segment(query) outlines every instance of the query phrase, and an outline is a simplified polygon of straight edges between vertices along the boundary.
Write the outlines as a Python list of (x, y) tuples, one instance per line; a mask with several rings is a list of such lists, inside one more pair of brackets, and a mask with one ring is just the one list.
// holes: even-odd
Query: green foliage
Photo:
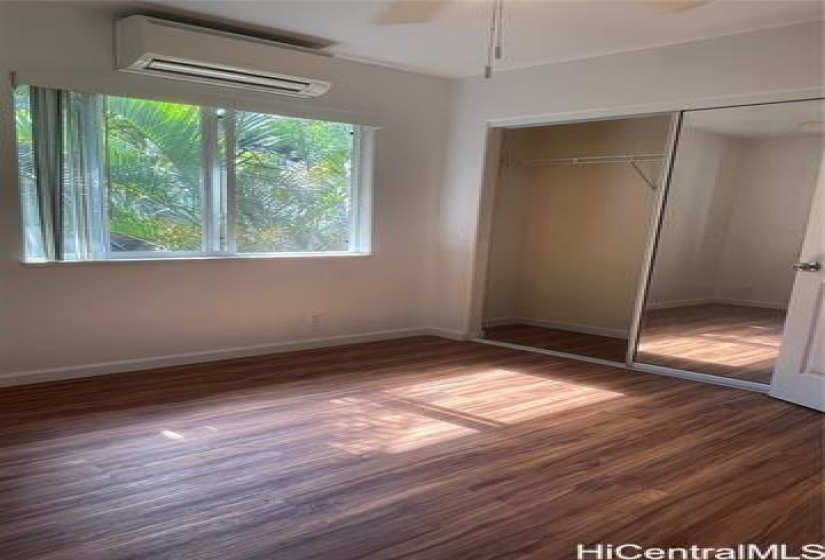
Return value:
[(130, 239), (144, 242), (133, 246), (140, 249), (185, 250), (200, 250), (202, 246), (202, 215), (201, 208), (202, 178), (200, 126), (200, 109), (196, 107), (162, 102), (110, 97), (106, 104), (106, 135), (109, 176), (109, 199), (110, 233), (114, 240)]
[(33, 156), (32, 131), (31, 113), (29, 103), (28, 87), (20, 87), (15, 90), (14, 101), (14, 105), (17, 137), (18, 153), (18, 162), (21, 180), (25, 183), (33, 183), (35, 179), (34, 173)]
[(294, 119), (254, 113), (239, 113), (237, 117), (238, 144), (236, 154), (238, 226), (238, 250), (246, 252), (285, 251), (289, 252), (346, 250), (348, 243), (350, 180), (353, 137), (352, 127), (344, 124)]
[[(352, 127), (344, 124), (286, 118), (263, 114), (239, 112), (235, 115), (236, 145), (227, 150), (235, 159), (238, 250), (243, 252), (347, 250), (349, 183), (352, 149)], [(111, 230), (113, 234), (142, 241), (163, 250), (199, 250), (202, 245), (202, 227), (201, 194), (203, 190), (200, 109), (190, 106), (132, 99), (109, 98), (107, 108)]]
[[(218, 134), (222, 157), (233, 159), (225, 170), (234, 169), (235, 189), (234, 220), (238, 252), (294, 252), (346, 250), (348, 246), (351, 164), (353, 152), (353, 126), (344, 124), (245, 112), (224, 112)], [(174, 103), (104, 96), (101, 138), (105, 143), (109, 230), (113, 251), (201, 251), (204, 247), (204, 221), (209, 218), (203, 214), (204, 173), (203, 119), (209, 109)], [(31, 119), (27, 87), (15, 90), (15, 110), (21, 178), (27, 227), (27, 246), (35, 244), (39, 234)]]

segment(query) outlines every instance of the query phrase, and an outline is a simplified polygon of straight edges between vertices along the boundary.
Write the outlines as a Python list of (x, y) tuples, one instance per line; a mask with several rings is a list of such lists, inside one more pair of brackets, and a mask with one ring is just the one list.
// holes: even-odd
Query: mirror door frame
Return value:
[(682, 126), (685, 110), (673, 114), (665, 152), (665, 158), (654, 208), (650, 223), (642, 268), (640, 272), (633, 312), (631, 327), (625, 359), (625, 365), (629, 368), (634, 365), (644, 309), (650, 286), (650, 282), (664, 216), (675, 158)]
[(672, 145), (669, 147), (666, 176), (662, 185), (659, 203), (655, 212), (654, 225), (651, 230), (642, 278), (639, 287), (634, 315), (634, 321), (625, 364), (628, 369), (704, 382), (719, 385), (765, 393), (770, 391), (771, 384), (732, 378), (656, 365), (635, 361), (642, 323), (642, 319), (650, 286), (657, 248), (663, 223), (667, 200), (671, 185), (672, 171), (677, 154), (679, 137), (686, 114), (700, 111), (783, 104), (825, 100), (825, 96), (799, 99), (779, 100), (757, 103), (744, 103), (722, 106), (705, 107), (694, 109), (686, 109), (678, 112), (678, 125), (675, 131)]

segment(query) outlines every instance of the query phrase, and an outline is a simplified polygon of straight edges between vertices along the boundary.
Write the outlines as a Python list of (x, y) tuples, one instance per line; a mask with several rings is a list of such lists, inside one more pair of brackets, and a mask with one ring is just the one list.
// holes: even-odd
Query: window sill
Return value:
[(168, 256), (154, 258), (144, 257), (131, 257), (125, 256), (117, 258), (92, 260), (62, 261), (24, 261), (20, 263), (26, 267), (55, 267), (121, 264), (130, 264), (198, 262), (233, 261), (290, 260), (294, 259), (307, 260), (314, 260), (364, 258), (373, 257), (373, 252), (341, 252), (339, 253), (293, 253), (271, 254), (222, 255)]

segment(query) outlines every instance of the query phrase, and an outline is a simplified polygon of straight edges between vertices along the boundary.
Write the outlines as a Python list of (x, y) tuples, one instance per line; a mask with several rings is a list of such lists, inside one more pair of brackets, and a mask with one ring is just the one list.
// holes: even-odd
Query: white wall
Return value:
[(735, 178), (735, 199), (732, 206), (716, 280), (715, 299), (771, 307), (787, 307), (795, 275), (790, 265), (797, 261), (804, 238), (824, 145), (820, 136), (748, 139), (744, 141)]
[(817, 23), (805, 24), (683, 44), (499, 73), (490, 80), (470, 77), (453, 83), (451, 136), (441, 206), (440, 256), (434, 322), (442, 327), (469, 332), (480, 318), (481, 301), (472, 290), (474, 283), (484, 272), (485, 236), (477, 237), (478, 232), (485, 233), (490, 224), (479, 211), (485, 162), (485, 143), (489, 123), (506, 124), (607, 116), (780, 99), (805, 98), (822, 94), (822, 27)]
[(717, 302), (777, 308), (787, 307), (794, 278), (791, 266), (797, 259), (804, 235), (823, 147), (821, 138), (812, 136), (749, 138), (726, 135), (686, 126), (681, 135), (650, 286), (649, 303), (654, 308)]
[(657, 249), (648, 298), (649, 305), (656, 307), (704, 303), (712, 300), (716, 289), (716, 274), (727, 237), (727, 229), (735, 195), (733, 176), (738, 168), (739, 146), (735, 139), (684, 124), (681, 132)]
[[(425, 326), (431, 318), (426, 312), (434, 270), (436, 218), (447, 117), (448, 86), (446, 80), (350, 62), (320, 59), (311, 72), (321, 71), (335, 82), (330, 94), (316, 101), (289, 100), (251, 94), (226, 96), (214, 88), (112, 72), (112, 19), (118, 3), (0, 2), (0, 193), (0, 287), (3, 291), (0, 312), (0, 373), (17, 372), (248, 346), (277, 344), (310, 339), (384, 331), (394, 333)], [(10, 93), (9, 71), (50, 81), (53, 85), (76, 84), (175, 99), (226, 101), (287, 113), (355, 120), (380, 125), (374, 187), (374, 255), (369, 257), (252, 259), (230, 261), (111, 263), (39, 266), (22, 266)], [(323, 313), (321, 326), (309, 326), (309, 313)]]
[[(518, 162), (537, 159), (663, 153), (670, 121), (667, 116), (516, 129), (507, 131), (505, 150), (511, 164), (503, 169), (497, 185), (485, 306), (485, 321), (498, 322), (502, 319), (623, 337), (629, 332), (647, 238), (648, 227), (653, 217), (654, 192), (628, 164), (520, 167)], [(640, 164), (654, 181), (658, 179), (659, 164)]]

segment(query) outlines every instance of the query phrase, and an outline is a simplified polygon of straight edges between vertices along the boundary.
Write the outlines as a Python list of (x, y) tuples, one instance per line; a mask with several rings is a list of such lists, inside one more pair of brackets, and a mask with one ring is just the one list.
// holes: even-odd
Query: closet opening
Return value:
[(480, 321), (481, 338), (485, 341), (624, 366), (633, 332), (640, 282), (643, 278), (653, 222), (661, 190), (674, 117), (671, 113), (615, 119), (502, 129), (499, 160), (491, 200), (489, 248)]

